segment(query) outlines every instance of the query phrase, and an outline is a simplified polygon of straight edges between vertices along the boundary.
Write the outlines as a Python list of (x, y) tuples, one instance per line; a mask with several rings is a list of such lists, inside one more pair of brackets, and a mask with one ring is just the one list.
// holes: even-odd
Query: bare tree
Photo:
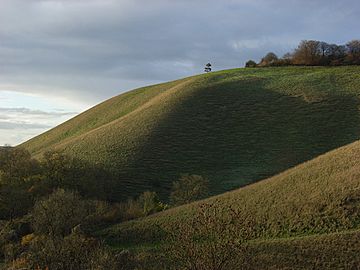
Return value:
[(321, 55), (321, 51), (320, 46), (321, 42), (314, 40), (303, 40), (295, 51), (293, 56), (293, 60), (294, 64), (307, 65), (315, 65), (319, 64), (320, 57)]
[(262, 59), (259, 65), (262, 66), (267, 66), (275, 64), (278, 60), (278, 56), (274, 53), (272, 52), (270, 52), (266, 54)]
[(346, 45), (348, 52), (348, 60), (349, 60), (351, 64), (360, 64), (360, 40), (353, 40), (349, 42)]

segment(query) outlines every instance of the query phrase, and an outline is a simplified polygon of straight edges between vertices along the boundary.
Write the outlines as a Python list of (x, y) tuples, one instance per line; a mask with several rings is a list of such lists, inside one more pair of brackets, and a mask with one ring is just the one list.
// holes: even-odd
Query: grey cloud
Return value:
[[(38, 116), (51, 117), (65, 116), (74, 115), (77, 113), (75, 112), (58, 111), (50, 112), (39, 110), (34, 110), (27, 108), (1, 108), (0, 106), (0, 113), (7, 115), (16, 113), (19, 114)], [(7, 116), (1, 115), (0, 115), (1, 118)]]
[(43, 124), (35, 123), (15, 122), (14, 122), (0, 121), (0, 130), (11, 130), (22, 129), (20, 130), (29, 129), (43, 129), (50, 128), (51, 126)]
[(0, 83), (25, 86), (27, 92), (35, 91), (50, 95), (62, 95), (69, 98), (86, 100), (91, 104), (120, 92), (138, 86), (169, 80), (202, 72), (203, 64), (211, 60), (215, 69), (239, 67), (249, 58), (257, 60), (268, 51), (273, 51), (281, 55), (290, 50), (302, 39), (318, 39), (332, 42), (341, 43), (360, 36), (359, 23), (360, 3), (356, 0), (347, 0), (341, 1), (325, 0), (228, 0), (224, 1), (206, 0), (152, 0), (116, 0), (70, 1), (0, 0), (2, 6), (0, 13)]
[(53, 127), (70, 118), (76, 114), (75, 112), (70, 112), (63, 109), (55, 109), (55, 107), (52, 111), (36, 110), (32, 109), (23, 107), (12, 108), (8, 107), (0, 107), (0, 145), (6, 143), (13, 145), (15, 145), (39, 134)]
[(0, 120), (6, 120), (11, 119), (11, 117), (7, 115), (0, 115)]

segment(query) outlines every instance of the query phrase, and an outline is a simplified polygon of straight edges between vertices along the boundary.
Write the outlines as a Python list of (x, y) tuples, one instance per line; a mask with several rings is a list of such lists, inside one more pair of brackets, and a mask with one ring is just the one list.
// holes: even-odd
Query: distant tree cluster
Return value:
[(298, 65), (313, 66), (330, 66), (353, 65), (360, 65), (360, 40), (352, 40), (344, 45), (330, 44), (322, 41), (312, 40), (303, 40), (293, 52), (285, 54), (283, 57), (279, 58), (275, 53), (271, 52), (267, 53), (258, 64), (251, 60), (246, 63), (245, 67), (257, 67), (280, 66)]

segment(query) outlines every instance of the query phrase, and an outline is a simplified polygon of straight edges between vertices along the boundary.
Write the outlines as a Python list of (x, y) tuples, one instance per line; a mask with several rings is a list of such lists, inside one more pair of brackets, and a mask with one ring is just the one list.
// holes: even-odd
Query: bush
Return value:
[(59, 152), (50, 151), (44, 153), (43, 159), (41, 162), (42, 171), (44, 179), (41, 183), (44, 190), (53, 190), (59, 188), (61, 188), (78, 192), (81, 196), (100, 199), (106, 199), (112, 191), (107, 189), (107, 187), (111, 188), (112, 176), (100, 166), (91, 164), (71, 157)]
[(3, 181), (7, 181), (11, 182), (18, 181), (22, 181), (30, 175), (38, 173), (40, 168), (38, 162), (34, 159), (32, 159), (30, 153), (26, 149), (18, 148), (7, 147), (5, 148), (1, 148), (0, 153), (0, 171), (2, 171), (3, 177)]
[(260, 66), (271, 66), (276, 65), (276, 64), (278, 61), (279, 60), (276, 54), (272, 52), (270, 52), (264, 56), (261, 61), (259, 65)]
[(176, 206), (192, 202), (193, 201), (205, 198), (209, 195), (209, 181), (205, 178), (199, 175), (186, 175), (181, 176), (179, 180), (173, 183), (172, 191), (170, 195), (170, 200), (172, 204)]
[(246, 62), (245, 67), (248, 68), (253, 68), (257, 67), (257, 65), (255, 61), (251, 60), (250, 60)]
[(160, 201), (156, 193), (156, 192), (145, 191), (138, 199), (139, 203), (142, 208), (142, 211), (143, 215), (147, 216), (147, 215), (155, 213), (163, 210), (167, 208), (167, 206)]
[(81, 235), (76, 234), (72, 234), (64, 238), (50, 238), (43, 236), (35, 238), (30, 245), (28, 253), (25, 257), (29, 269), (36, 269), (38, 268), (43, 269), (47, 268), (53, 270), (75, 270), (102, 269), (106, 270), (117, 269), (121, 269), (115, 260), (116, 256), (102, 246), (102, 244), (95, 239), (91, 238), (87, 238)]
[(46, 199), (36, 202), (32, 214), (32, 227), (35, 233), (47, 235), (54, 237), (61, 236), (65, 236), (69, 234), (73, 228), (79, 224), (90, 214), (87, 203), (82, 200), (80, 196), (73, 192), (65, 191), (61, 189), (58, 189)]
[(130, 198), (126, 202), (114, 204), (106, 215), (109, 221), (118, 221), (116, 222), (126, 221), (142, 217), (161, 211), (166, 210), (168, 206), (160, 201), (156, 193), (156, 192), (146, 191), (140, 195), (137, 199)]
[(20, 217), (26, 214), (33, 204), (33, 199), (30, 192), (29, 192), (22, 186), (14, 183), (4, 184), (0, 184), (0, 219), (7, 219), (12, 220), (15, 218)]

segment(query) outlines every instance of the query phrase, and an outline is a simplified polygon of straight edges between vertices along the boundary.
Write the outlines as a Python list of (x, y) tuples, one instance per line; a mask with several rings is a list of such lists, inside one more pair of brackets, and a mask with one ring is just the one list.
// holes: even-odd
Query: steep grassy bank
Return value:
[(268, 241), (261, 241), (248, 244), (244, 253), (238, 256), (243, 259), (238, 263), (243, 267), (240, 269), (332, 269), (360, 269), (360, 231), (348, 231), (350, 232), (337, 233), (297, 238), (279, 239)]
[[(242, 251), (238, 254), (232, 264), (232, 269), (252, 270), (277, 269), (359, 269), (360, 265), (360, 230), (346, 232), (300, 237), (266, 240), (258, 240), (249, 242), (243, 246)], [(171, 265), (176, 267), (177, 262), (169, 260), (164, 256), (160, 246), (154, 247), (148, 247), (144, 246), (129, 250), (135, 255), (136, 261), (135, 265), (140, 269), (145, 269), (149, 270), (156, 269), (167, 269)]]
[(225, 214), (231, 207), (239, 212), (238, 223), (239, 232), (245, 239), (257, 239), (283, 237), (330, 233), (358, 228), (360, 223), (360, 140), (354, 143), (333, 151), (266, 180), (247, 186), (243, 188), (201, 201), (179, 207), (141, 219), (113, 226), (102, 232), (101, 235), (111, 243), (127, 243), (131, 244), (158, 243), (164, 237), (164, 230), (171, 230), (181, 223), (185, 223), (198, 211), (200, 205), (205, 202), (214, 204), (221, 209), (220, 213)]

